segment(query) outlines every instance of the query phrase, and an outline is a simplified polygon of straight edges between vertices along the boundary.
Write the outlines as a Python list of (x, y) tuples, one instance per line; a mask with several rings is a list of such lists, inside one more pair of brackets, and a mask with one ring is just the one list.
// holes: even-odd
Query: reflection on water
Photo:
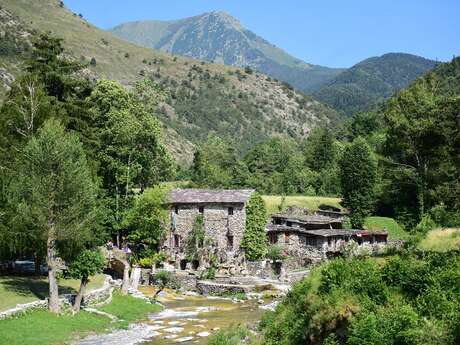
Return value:
[[(241, 324), (250, 325), (259, 320), (263, 311), (259, 307), (260, 301), (254, 300), (250, 300), (242, 302), (235, 302), (229, 299), (225, 299), (199, 296), (185, 296), (169, 293), (164, 297), (159, 300), (166, 306), (164, 310), (151, 316), (148, 324), (155, 326), (154, 331), (159, 333), (149, 341), (143, 344), (158, 345), (166, 345), (179, 343), (184, 344), (207, 344), (207, 337), (218, 330), (223, 328), (227, 328), (233, 325)], [(153, 295), (154, 291), (151, 287), (147, 287), (141, 289), (144, 294), (149, 295)], [(269, 303), (269, 300), (265, 300), (264, 303)]]

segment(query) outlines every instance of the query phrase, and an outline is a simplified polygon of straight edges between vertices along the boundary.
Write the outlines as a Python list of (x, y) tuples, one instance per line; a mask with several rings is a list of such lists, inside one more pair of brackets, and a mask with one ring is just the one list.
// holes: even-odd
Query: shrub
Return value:
[(271, 245), (268, 249), (266, 257), (274, 261), (280, 260), (284, 260), (285, 258), (284, 254), (283, 253), (282, 247), (278, 245)]

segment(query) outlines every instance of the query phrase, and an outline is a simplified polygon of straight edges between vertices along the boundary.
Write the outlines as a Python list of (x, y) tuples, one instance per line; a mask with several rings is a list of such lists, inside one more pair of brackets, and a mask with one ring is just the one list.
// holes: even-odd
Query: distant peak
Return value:
[(225, 11), (211, 11), (213, 12), (208, 12), (203, 14), (202, 17), (207, 18), (216, 18), (221, 21), (238, 27), (241, 27), (241, 23), (238, 19), (227, 12)]

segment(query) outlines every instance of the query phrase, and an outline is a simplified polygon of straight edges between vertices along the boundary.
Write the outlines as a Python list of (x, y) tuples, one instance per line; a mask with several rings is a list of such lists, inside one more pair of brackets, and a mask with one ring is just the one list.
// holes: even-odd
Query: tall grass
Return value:
[(420, 241), (419, 245), (419, 249), (428, 251), (445, 252), (453, 250), (460, 250), (460, 228), (441, 228), (430, 231), (424, 239)]

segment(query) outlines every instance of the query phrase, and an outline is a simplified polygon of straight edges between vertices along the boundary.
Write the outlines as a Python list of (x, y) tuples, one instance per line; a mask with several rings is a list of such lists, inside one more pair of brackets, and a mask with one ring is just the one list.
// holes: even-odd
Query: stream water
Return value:
[[(272, 302), (271, 298), (259, 298), (242, 301), (236, 301), (231, 299), (189, 295), (179, 295), (169, 292), (159, 300), (166, 307), (160, 312), (151, 314), (148, 321), (131, 325), (127, 330), (118, 330), (108, 334), (91, 336), (80, 341), (78, 345), (127, 345), (134, 344), (157, 345), (184, 344), (193, 344), (202, 345), (207, 344), (209, 336), (220, 329), (224, 329), (237, 324), (252, 326), (259, 320), (264, 311), (262, 307)], [(154, 291), (151, 287), (145, 287), (140, 289), (146, 296), (153, 295)]]

